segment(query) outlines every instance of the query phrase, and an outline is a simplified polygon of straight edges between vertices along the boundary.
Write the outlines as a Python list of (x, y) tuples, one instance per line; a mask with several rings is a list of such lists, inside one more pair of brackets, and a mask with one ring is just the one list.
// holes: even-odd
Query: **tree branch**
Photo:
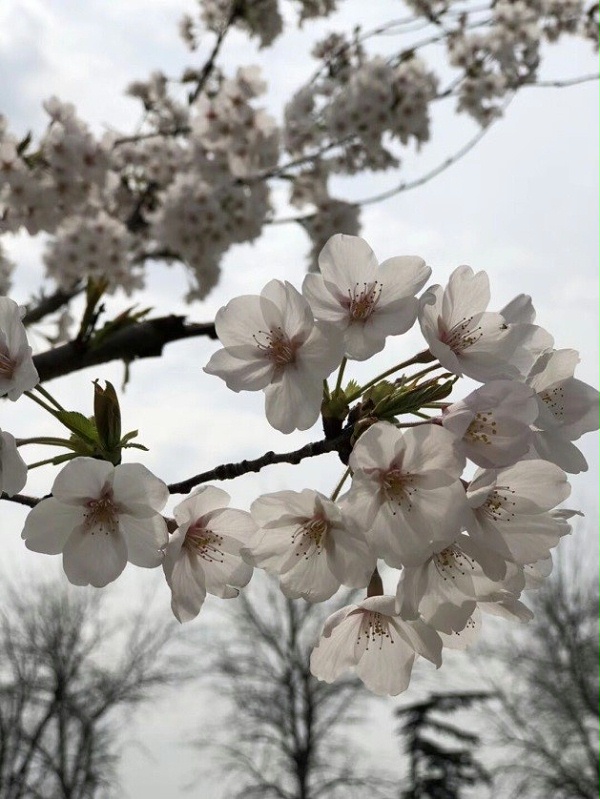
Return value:
[(270, 451), (258, 458), (251, 460), (244, 460), (238, 463), (231, 463), (220, 465), (215, 468), (180, 482), (171, 484), (168, 487), (171, 494), (182, 493), (188, 493), (196, 486), (212, 480), (224, 480), (233, 479), (250, 472), (258, 472), (266, 466), (281, 463), (297, 464), (305, 459), (338, 450), (347, 444), (353, 431), (352, 427), (345, 430), (341, 435), (333, 439), (325, 439), (307, 444), (299, 449), (284, 453), (277, 453)]
[(26, 326), (36, 323), (48, 315), (58, 310), (68, 303), (73, 298), (82, 292), (85, 288), (79, 284), (68, 290), (58, 289), (52, 294), (46, 297), (41, 297), (37, 304), (30, 304), (26, 306), (26, 312), (22, 320), (23, 324)]
[(213, 339), (217, 338), (214, 323), (188, 323), (183, 316), (170, 315), (137, 323), (109, 334), (98, 344), (89, 344), (76, 340), (34, 356), (34, 362), (40, 376), (41, 383), (88, 367), (116, 360), (130, 361), (140, 358), (161, 356), (165, 344), (195, 336), (207, 336)]

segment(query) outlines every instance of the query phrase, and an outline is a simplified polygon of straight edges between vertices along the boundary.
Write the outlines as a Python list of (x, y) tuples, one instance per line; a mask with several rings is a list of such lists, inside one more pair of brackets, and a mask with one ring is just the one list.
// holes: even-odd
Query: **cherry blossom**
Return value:
[(314, 602), (320, 602), (332, 596), (342, 584), (353, 587), (366, 587), (376, 564), (375, 558), (370, 552), (364, 537), (348, 518), (344, 517), (338, 505), (316, 491), (306, 489), (302, 492), (282, 491), (262, 496), (252, 504), (251, 513), (259, 529), (244, 551), (244, 556), (254, 565), (279, 575), (281, 590), (290, 598), (302, 598)]
[(460, 376), (465, 375), (481, 382), (499, 379), (522, 379), (522, 370), (530, 367), (534, 356), (526, 350), (526, 344), (532, 340), (529, 325), (508, 324), (502, 314), (485, 311), (490, 300), (489, 278), (483, 270), (475, 274), (469, 266), (460, 266), (451, 274), (448, 285), (444, 291), (440, 285), (431, 286), (420, 299), (419, 318), (421, 329), (432, 353), (448, 371)]
[(363, 361), (384, 348), (386, 336), (405, 333), (415, 323), (418, 304), (415, 295), (423, 286), (432, 272), (421, 258), (408, 256), (391, 258), (379, 265), (369, 245), (359, 237), (338, 234), (330, 238), (319, 256), (320, 275), (308, 274), (303, 282), (303, 292), (309, 301), (316, 318), (334, 324), (343, 330), (347, 357)]
[(15, 439), (13, 435), (7, 432), (0, 430), (0, 491), (12, 496), (22, 490), (26, 483), (27, 479), (27, 466), (18, 451)]
[(550, 557), (550, 551), (570, 529), (563, 514), (553, 514), (548, 512), (569, 496), (571, 489), (564, 472), (554, 464), (540, 460), (526, 460), (502, 470), (479, 470), (467, 487), (466, 494), (471, 511), (466, 524), (469, 534), (476, 540), (480, 547), (489, 549), (505, 559), (522, 565)]
[(397, 610), (404, 619), (421, 618), (439, 631), (447, 634), (463, 630), (479, 602), (503, 601), (510, 593), (518, 598), (526, 583), (522, 568), (512, 564), (497, 572), (495, 559), (473, 539), (463, 534), (452, 545), (433, 555), (421, 566), (403, 568), (397, 591)]
[(532, 452), (537, 456), (553, 462), (568, 472), (575, 473), (587, 470), (587, 464), (579, 449), (571, 442), (578, 439), (585, 433), (598, 429), (598, 409), (599, 395), (597, 390), (573, 376), (579, 357), (575, 350), (563, 349), (545, 353), (537, 360), (527, 378), (527, 383), (534, 390), (539, 410), (532, 437)]
[(190, 621), (198, 615), (207, 592), (223, 598), (233, 598), (239, 594), (239, 588), (245, 586), (252, 576), (252, 567), (243, 561), (240, 555), (240, 549), (247, 541), (256, 528), (249, 514), (243, 511), (228, 508), (230, 497), (224, 490), (211, 486), (200, 488), (174, 508), (174, 514), (178, 527), (169, 539), (163, 563), (164, 572), (172, 594), (171, 607), (176, 618), (181, 622)]
[(539, 414), (533, 390), (524, 384), (507, 380), (494, 380), (447, 408), (442, 418), (442, 425), (458, 437), (460, 447), (466, 456), (480, 466), (488, 468), (502, 467), (514, 463), (528, 452), (532, 436), (530, 426)]
[(166, 522), (160, 513), (169, 496), (166, 485), (141, 464), (123, 464), (115, 466), (107, 462), (81, 456), (69, 462), (56, 477), (52, 487), (52, 496), (39, 502), (27, 516), (22, 534), (28, 549), (53, 556), (62, 552), (64, 569), (68, 579), (76, 585), (106, 586), (120, 575), (128, 561), (138, 566), (152, 568), (161, 564), (168, 538)]
[(441, 663), (442, 642), (438, 634), (421, 620), (405, 621), (395, 612), (395, 599), (389, 596), (373, 596), (356, 605), (346, 606), (329, 617), (325, 623), (322, 636), (312, 654), (310, 662), (311, 673), (324, 682), (332, 682), (346, 671), (353, 670), (370, 690), (379, 695), (397, 695), (408, 688), (413, 664), (418, 653), (439, 667)]
[(242, 296), (231, 301), (217, 313), (215, 323), (218, 336), (224, 348), (213, 355), (203, 371), (221, 377), (233, 391), (264, 389), (266, 395), (265, 404), (267, 419), (273, 427), (285, 433), (310, 428), (318, 418), (322, 400), (322, 382), (340, 363), (343, 352), (342, 338), (334, 328), (315, 323), (309, 304), (291, 284), (273, 279), (263, 290), (260, 296)]
[(421, 564), (434, 552), (453, 542), (460, 532), (467, 510), (464, 491), (459, 479), (464, 465), (464, 457), (457, 451), (454, 435), (436, 425), (424, 425), (401, 432), (389, 423), (382, 422), (372, 426), (359, 438), (350, 458), (353, 475), (352, 485), (345, 499), (349, 512), (368, 533), (368, 539), (377, 555), (394, 567)]
[(32, 350), (28, 343), (25, 328), (21, 320), (21, 311), (17, 303), (6, 297), (0, 297), (0, 396), (7, 395), (9, 399), (15, 401), (25, 392), (35, 387), (40, 380), (32, 358)]

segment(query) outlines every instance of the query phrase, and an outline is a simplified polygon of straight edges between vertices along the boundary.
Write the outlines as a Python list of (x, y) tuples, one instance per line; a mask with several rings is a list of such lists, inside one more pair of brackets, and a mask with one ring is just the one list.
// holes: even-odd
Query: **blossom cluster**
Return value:
[[(366, 598), (331, 615), (313, 654), (310, 667), (317, 677), (330, 682), (350, 668), (376, 693), (397, 694), (408, 687), (413, 663), (418, 655), (440, 666), (443, 647), (464, 648), (478, 635), (482, 611), (526, 622), (532, 615), (521, 599), (523, 590), (537, 586), (550, 569), (551, 551), (571, 529), (569, 520), (577, 511), (557, 507), (571, 494), (567, 474), (586, 470), (586, 461), (574, 441), (598, 427), (598, 392), (573, 376), (579, 358), (574, 350), (555, 349), (551, 334), (536, 324), (531, 299), (521, 294), (499, 311), (490, 311), (489, 277), (464, 265), (453, 272), (446, 287), (427, 284), (432, 270), (418, 256), (399, 256), (379, 263), (369, 245), (358, 237), (336, 234), (319, 255), (319, 274), (307, 274), (301, 292), (288, 282), (272, 279), (259, 295), (236, 297), (217, 313), (215, 325), (222, 348), (214, 353), (204, 371), (222, 379), (232, 391), (264, 391), (267, 422), (283, 433), (310, 429), (321, 416), (326, 434), (347, 470), (331, 496), (312, 488), (279, 491), (256, 498), (248, 511), (229, 507), (230, 495), (216, 486), (202, 485), (173, 509), (174, 518), (163, 517), (170, 489), (141, 464), (122, 464), (119, 457), (78, 456), (56, 476), (50, 497), (37, 503), (25, 521), (23, 537), (30, 550), (62, 556), (66, 575), (74, 584), (102, 586), (117, 578), (128, 561), (141, 567), (163, 566), (176, 618), (184, 623), (198, 615), (208, 592), (223, 598), (236, 597), (257, 567), (277, 576), (286, 597), (321, 603), (344, 586), (366, 590)], [(38, 381), (17, 305), (4, 297), (0, 305), (1, 391), (15, 401)], [(427, 348), (362, 385), (343, 379), (349, 362), (366, 361), (384, 349), (388, 338), (405, 334), (418, 321)], [(3, 433), (0, 451), (2, 490), (11, 495), (24, 486), (27, 472), (10, 434)], [(97, 428), (104, 418), (110, 456), (121, 435), (112, 408), (97, 411)], [(448, 399), (456, 382), (464, 375), (482, 385), (459, 400)], [(337, 368), (334, 387), (326, 382)], [(384, 581), (395, 588), (384, 594)]]
[[(241, 30), (267, 48), (283, 31), (292, 5), (299, 23), (333, 14), (337, 0), (199, 0), (197, 14), (183, 19), (179, 29), (187, 45), (195, 49), (215, 35), (215, 49), (202, 66), (187, 66), (176, 78), (158, 71), (129, 85), (127, 93), (142, 106), (142, 122), (133, 134), (111, 130), (97, 137), (71, 104), (52, 97), (44, 103), (49, 124), (38, 138), (30, 134), (19, 140), (0, 116), (0, 233), (49, 233), (44, 258), (48, 277), (67, 292), (84, 279), (102, 274), (112, 291), (121, 288), (129, 293), (143, 286), (147, 261), (180, 262), (187, 269), (190, 286), (187, 301), (203, 299), (219, 280), (221, 260), (234, 245), (254, 241), (273, 217), (272, 187), (278, 178), (285, 179), (291, 204), (302, 211), (298, 220), (310, 239), (312, 268), (328, 238), (337, 232), (359, 234), (359, 204), (332, 195), (330, 177), (399, 167), (402, 146), (422, 147), (430, 139), (434, 105), (448, 98), (483, 126), (498, 117), (507, 98), (522, 86), (536, 81), (544, 44), (568, 35), (598, 42), (597, 7), (586, 8), (581, 0), (506, 0), (458, 10), (439, 0), (411, 0), (412, 19), (389, 22), (390, 31), (405, 34), (420, 31), (415, 38), (402, 36), (402, 47), (387, 57), (369, 52), (368, 43), (389, 29), (352, 34), (330, 33), (312, 49), (319, 65), (315, 74), (292, 93), (279, 124), (257, 104), (267, 88), (256, 67), (243, 67), (230, 76), (218, 66), (215, 59), (230, 28)], [(0, 254), (0, 290), (8, 289), (9, 262)], [(446, 55), (448, 75), (440, 67), (440, 50)]]

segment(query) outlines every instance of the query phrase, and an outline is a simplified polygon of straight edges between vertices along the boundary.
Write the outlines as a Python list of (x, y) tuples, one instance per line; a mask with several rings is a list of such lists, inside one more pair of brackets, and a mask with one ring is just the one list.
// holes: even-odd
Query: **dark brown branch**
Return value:
[(98, 344), (89, 344), (76, 340), (34, 356), (34, 362), (40, 376), (40, 383), (89, 367), (116, 360), (130, 361), (140, 358), (161, 356), (165, 344), (191, 337), (206, 336), (213, 339), (217, 338), (214, 323), (187, 323), (185, 317), (172, 315), (137, 323), (116, 331), (108, 335)]
[(0, 493), (0, 499), (6, 500), (22, 505), (33, 508), (41, 501), (41, 498), (38, 498), (25, 495), (17, 494), (9, 496), (5, 493)]
[(251, 472), (258, 472), (266, 466), (282, 463), (297, 464), (305, 459), (334, 451), (338, 451), (347, 445), (353, 429), (348, 427), (340, 436), (333, 439), (325, 439), (307, 444), (299, 449), (284, 453), (277, 453), (270, 451), (258, 458), (234, 463), (224, 464), (183, 481), (171, 484), (168, 487), (171, 494), (182, 493), (188, 493), (196, 486), (212, 480), (225, 480), (232, 479)]
[(22, 320), (24, 325), (27, 326), (42, 320), (46, 316), (60, 309), (76, 296), (80, 294), (84, 289), (83, 285), (78, 285), (69, 290), (58, 289), (52, 294), (46, 297), (42, 297), (37, 303), (28, 305), (26, 312)]

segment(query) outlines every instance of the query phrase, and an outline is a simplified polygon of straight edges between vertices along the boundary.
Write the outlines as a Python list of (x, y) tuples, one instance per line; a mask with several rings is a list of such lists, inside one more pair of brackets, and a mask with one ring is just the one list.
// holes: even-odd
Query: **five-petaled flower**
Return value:
[(69, 462), (57, 476), (52, 487), (52, 497), (43, 500), (32, 509), (26, 519), (22, 535), (28, 549), (45, 554), (62, 554), (64, 571), (73, 584), (102, 587), (113, 581), (120, 575), (128, 561), (138, 566), (152, 568), (161, 564), (168, 538), (166, 522), (160, 513), (167, 501), (169, 493), (166, 485), (141, 464), (125, 464), (114, 466), (108, 462), (81, 456)]

